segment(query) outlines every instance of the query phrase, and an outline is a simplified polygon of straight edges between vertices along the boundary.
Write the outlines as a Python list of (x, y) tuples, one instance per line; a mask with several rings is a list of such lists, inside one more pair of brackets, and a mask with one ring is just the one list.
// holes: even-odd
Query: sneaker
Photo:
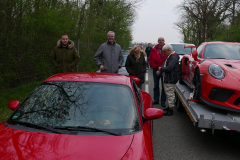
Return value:
[(161, 107), (166, 108), (166, 107), (165, 103), (161, 103)]
[(153, 106), (155, 104), (159, 104), (159, 102), (153, 101)]
[(165, 111), (168, 111), (169, 109), (169, 107), (167, 107), (162, 109)]
[(168, 111), (164, 112), (164, 116), (169, 116), (173, 115), (173, 110), (169, 108)]

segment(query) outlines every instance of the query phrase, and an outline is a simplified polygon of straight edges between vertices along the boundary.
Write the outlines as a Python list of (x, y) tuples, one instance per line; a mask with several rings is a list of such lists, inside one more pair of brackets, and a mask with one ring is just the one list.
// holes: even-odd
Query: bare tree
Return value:
[[(231, 6), (232, 2), (232, 0), (184, 0), (184, 1), (179, 7), (180, 10), (184, 12), (187, 16), (184, 17), (186, 18), (190, 18), (191, 20), (192, 25), (191, 29), (192, 29), (197, 32), (197, 37), (198, 44), (207, 40), (214, 38), (213, 32), (215, 28), (227, 19), (230, 15), (227, 11), (230, 6)], [(182, 28), (185, 26), (180, 26), (181, 22), (176, 23), (180, 25), (177, 26), (182, 30), (188, 28)], [(194, 36), (196, 35), (194, 32)]]

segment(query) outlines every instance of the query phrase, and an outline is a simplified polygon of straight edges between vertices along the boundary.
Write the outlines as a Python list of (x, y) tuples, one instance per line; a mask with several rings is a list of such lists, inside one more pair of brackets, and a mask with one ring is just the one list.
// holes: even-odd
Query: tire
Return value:
[(201, 82), (201, 81), (199, 69), (196, 69), (194, 76), (193, 83), (195, 87), (194, 91), (194, 95), (193, 98), (196, 99), (200, 99), (201, 89), (201, 85), (202, 87)]
[(179, 66), (180, 66), (179, 80), (179, 83), (185, 85), (185, 83), (182, 78), (182, 63), (181, 61)]

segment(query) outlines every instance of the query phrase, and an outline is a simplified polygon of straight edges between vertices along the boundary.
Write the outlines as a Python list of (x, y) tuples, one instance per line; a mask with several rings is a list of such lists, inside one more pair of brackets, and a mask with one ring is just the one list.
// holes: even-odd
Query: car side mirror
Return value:
[(198, 53), (197, 50), (194, 50), (192, 53), (192, 58), (193, 56), (194, 60), (197, 60)]
[(126, 75), (129, 77), (133, 79), (137, 85), (140, 83), (140, 79), (137, 77), (129, 75)]
[(16, 100), (11, 100), (10, 102), (9, 100), (8, 107), (8, 108), (14, 111), (15, 111), (20, 104), (20, 102)]
[(145, 120), (149, 120), (158, 119), (164, 116), (164, 111), (160, 109), (154, 108), (148, 108), (144, 113), (144, 118)]

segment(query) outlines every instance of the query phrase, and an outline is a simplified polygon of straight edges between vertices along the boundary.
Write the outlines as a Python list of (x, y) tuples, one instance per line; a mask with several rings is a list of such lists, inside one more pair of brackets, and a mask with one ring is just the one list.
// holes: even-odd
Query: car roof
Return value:
[(76, 81), (89, 82), (93, 82), (110, 83), (121, 84), (128, 85), (131, 83), (132, 79), (132, 78), (129, 77), (124, 75), (110, 73), (106, 73), (88, 72), (72, 72), (70, 73), (62, 73), (56, 74), (50, 77), (43, 81), (43, 82), (50, 81)]
[(173, 44), (177, 44), (188, 45), (192, 45), (196, 46), (194, 44), (188, 43), (169, 43), (170, 45)]
[(209, 42), (205, 42), (203, 43), (210, 44), (240, 44), (239, 42), (231, 42), (217, 41), (213, 41)]

